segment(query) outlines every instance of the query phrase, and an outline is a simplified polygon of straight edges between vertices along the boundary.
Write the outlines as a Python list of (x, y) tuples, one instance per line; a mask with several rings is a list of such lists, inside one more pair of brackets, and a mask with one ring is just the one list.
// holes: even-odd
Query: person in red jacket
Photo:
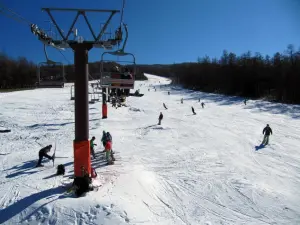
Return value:
[(113, 164), (113, 161), (115, 161), (114, 157), (112, 153), (112, 143), (111, 141), (107, 141), (105, 147), (106, 148), (102, 151), (105, 152), (106, 156), (106, 161), (107, 159), (108, 164)]

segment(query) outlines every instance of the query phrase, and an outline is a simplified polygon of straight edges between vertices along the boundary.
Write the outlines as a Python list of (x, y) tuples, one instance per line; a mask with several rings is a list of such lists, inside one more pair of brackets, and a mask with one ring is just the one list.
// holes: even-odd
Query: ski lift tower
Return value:
[[(88, 52), (94, 47), (108, 49), (112, 49), (119, 44), (123, 40), (119, 38), (103, 40), (103, 36), (107, 27), (114, 15), (121, 12), (118, 10), (108, 10), (86, 9), (60, 8), (42, 8), (49, 16), (52, 22), (57, 30), (60, 37), (56, 39), (47, 35), (44, 31), (40, 29), (34, 24), (31, 25), (31, 30), (33, 34), (37, 36), (40, 41), (47, 45), (58, 49), (71, 48), (74, 52), (75, 76), (75, 139), (73, 144), (74, 150), (74, 177), (77, 178), (83, 177), (85, 172), (91, 175), (90, 149), (89, 136), (89, 121), (88, 104), (89, 100), (88, 95)], [(67, 33), (65, 35), (54, 18), (52, 14), (53, 11), (68, 12), (75, 12), (76, 15)], [(87, 26), (93, 36), (93, 40), (85, 40), (79, 36), (76, 41), (70, 37), (79, 16), (83, 16)], [(106, 13), (109, 15), (104, 26), (102, 28), (99, 34), (96, 34), (92, 28), (87, 16), (88, 13)]]

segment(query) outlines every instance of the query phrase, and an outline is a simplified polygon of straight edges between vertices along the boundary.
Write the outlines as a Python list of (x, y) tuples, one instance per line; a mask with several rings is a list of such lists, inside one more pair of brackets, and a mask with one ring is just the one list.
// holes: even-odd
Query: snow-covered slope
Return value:
[[(99, 190), (87, 193), (85, 197), (73, 198), (67, 195), (61, 185), (73, 181), (67, 177), (73, 174), (74, 104), (70, 99), (70, 85), (63, 89), (42, 89), (0, 94), (0, 126), (12, 131), (8, 133), (0, 133), (0, 224), (106, 224), (184, 225), (245, 224), (300, 224), (300, 107), (249, 100), (246, 107), (239, 98), (190, 91), (168, 85), (169, 80), (148, 74), (149, 81), (137, 82), (137, 86), (145, 95), (141, 98), (130, 97), (127, 101), (128, 107), (116, 109), (109, 107), (108, 119), (101, 120), (101, 103), (90, 104), (90, 136), (95, 136), (98, 144), (98, 153), (103, 149), (100, 140), (103, 130), (110, 131), (113, 137), (113, 148), (116, 153), (116, 164), (111, 166), (104, 166), (100, 155), (93, 163), (98, 173), (97, 183), (102, 185)], [(56, 168), (52, 166), (52, 162), (44, 162), (45, 168), (34, 168), (37, 160), (38, 149), (49, 144), (56, 145), (56, 165), (65, 164), (68, 173), (63, 177), (55, 177)], [(262, 137), (261, 131), (268, 122), (274, 132), (270, 139), (270, 145), (264, 148), (259, 147)], [(161, 127), (157, 125), (159, 112), (163, 112), (164, 116)], [(201, 108), (199, 98), (206, 103), (205, 109)], [(192, 115), (191, 106), (195, 108), (197, 115)], [(168, 110), (164, 110), (163, 103), (167, 104)], [(184, 102), (180, 103), (182, 97)]]

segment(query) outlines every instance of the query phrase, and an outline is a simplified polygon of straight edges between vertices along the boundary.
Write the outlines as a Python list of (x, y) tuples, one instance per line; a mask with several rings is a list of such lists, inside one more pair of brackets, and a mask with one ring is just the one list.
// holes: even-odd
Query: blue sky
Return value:
[[(238, 55), (247, 51), (273, 55), (277, 51), (283, 52), (289, 44), (293, 44), (298, 48), (300, 44), (300, 0), (294, 0), (163, 0), (126, 0), (124, 15), (124, 22), (128, 24), (129, 32), (129, 37), (126, 51), (134, 53), (137, 59), (137, 63), (147, 64), (158, 63), (172, 63), (196, 61), (198, 56), (220, 57), (224, 49), (234, 52)], [(121, 0), (63, 0), (54, 0), (50, 1), (40, 0), (23, 1), (19, 0), (0, 0), (6, 6), (42, 28), (48, 29), (49, 25), (45, 21), (50, 19), (46, 13), (39, 10), (44, 7), (98, 8), (103, 9), (120, 9), (122, 4)], [(0, 49), (13, 57), (24, 56), (35, 62), (45, 61), (42, 44), (31, 33), (29, 27), (6, 17), (0, 14), (1, 33), (0, 38)], [(75, 15), (71, 13), (54, 13), (58, 23), (66, 31)], [(87, 14), (94, 28), (98, 31), (109, 14)], [(53, 60), (68, 63), (60, 53), (56, 50), (48, 48), (49, 57)], [(80, 35), (87, 39), (90, 35), (81, 17), (77, 26)], [(100, 60), (102, 49), (92, 49), (88, 58), (90, 62)], [(73, 63), (73, 53), (70, 49), (63, 52), (69, 61)], [(111, 25), (113, 31), (118, 25), (120, 16), (116, 15)]]

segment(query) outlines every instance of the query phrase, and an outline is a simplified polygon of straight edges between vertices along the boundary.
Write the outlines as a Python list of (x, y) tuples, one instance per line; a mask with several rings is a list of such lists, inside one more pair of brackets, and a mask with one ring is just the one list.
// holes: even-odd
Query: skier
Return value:
[(193, 107), (191, 107), (193, 114), (196, 115), (195, 111)]
[(183, 98), (181, 98), (181, 104), (183, 104)]
[(103, 147), (105, 147), (106, 143), (106, 133), (103, 129), (103, 134), (101, 140), (102, 144), (103, 142)]
[(163, 104), (164, 108), (167, 109), (168, 109), (165, 104), (164, 102)]
[(158, 119), (159, 121), (158, 125), (161, 125), (161, 122), (163, 118), (163, 115), (161, 111)]
[(245, 105), (247, 105), (247, 99), (245, 99), (244, 102)]
[(113, 164), (113, 160), (111, 152), (112, 144), (110, 141), (107, 141), (105, 147), (105, 149), (101, 152), (105, 152), (106, 154), (106, 159), (108, 164)]
[(203, 101), (201, 104), (202, 108), (204, 108), (205, 104)]
[(53, 161), (54, 159), (54, 157), (52, 156), (50, 156), (46, 153), (49, 153), (52, 147), (52, 145), (49, 145), (43, 148), (39, 151), (39, 159), (37, 164), (36, 167), (42, 167), (43, 165), (41, 164), (43, 157), (47, 158)]
[(93, 147), (98, 145), (94, 143), (95, 139), (94, 135), (90, 141), (90, 150), (91, 154), (93, 157), (94, 160), (96, 158), (94, 149), (95, 148)]
[(263, 145), (268, 145), (269, 141), (269, 137), (271, 133), (272, 135), (272, 130), (269, 125), (268, 123), (267, 125), (263, 130), (264, 138), (262, 144)]
[(170, 95), (170, 92), (168, 90), (168, 95)]

